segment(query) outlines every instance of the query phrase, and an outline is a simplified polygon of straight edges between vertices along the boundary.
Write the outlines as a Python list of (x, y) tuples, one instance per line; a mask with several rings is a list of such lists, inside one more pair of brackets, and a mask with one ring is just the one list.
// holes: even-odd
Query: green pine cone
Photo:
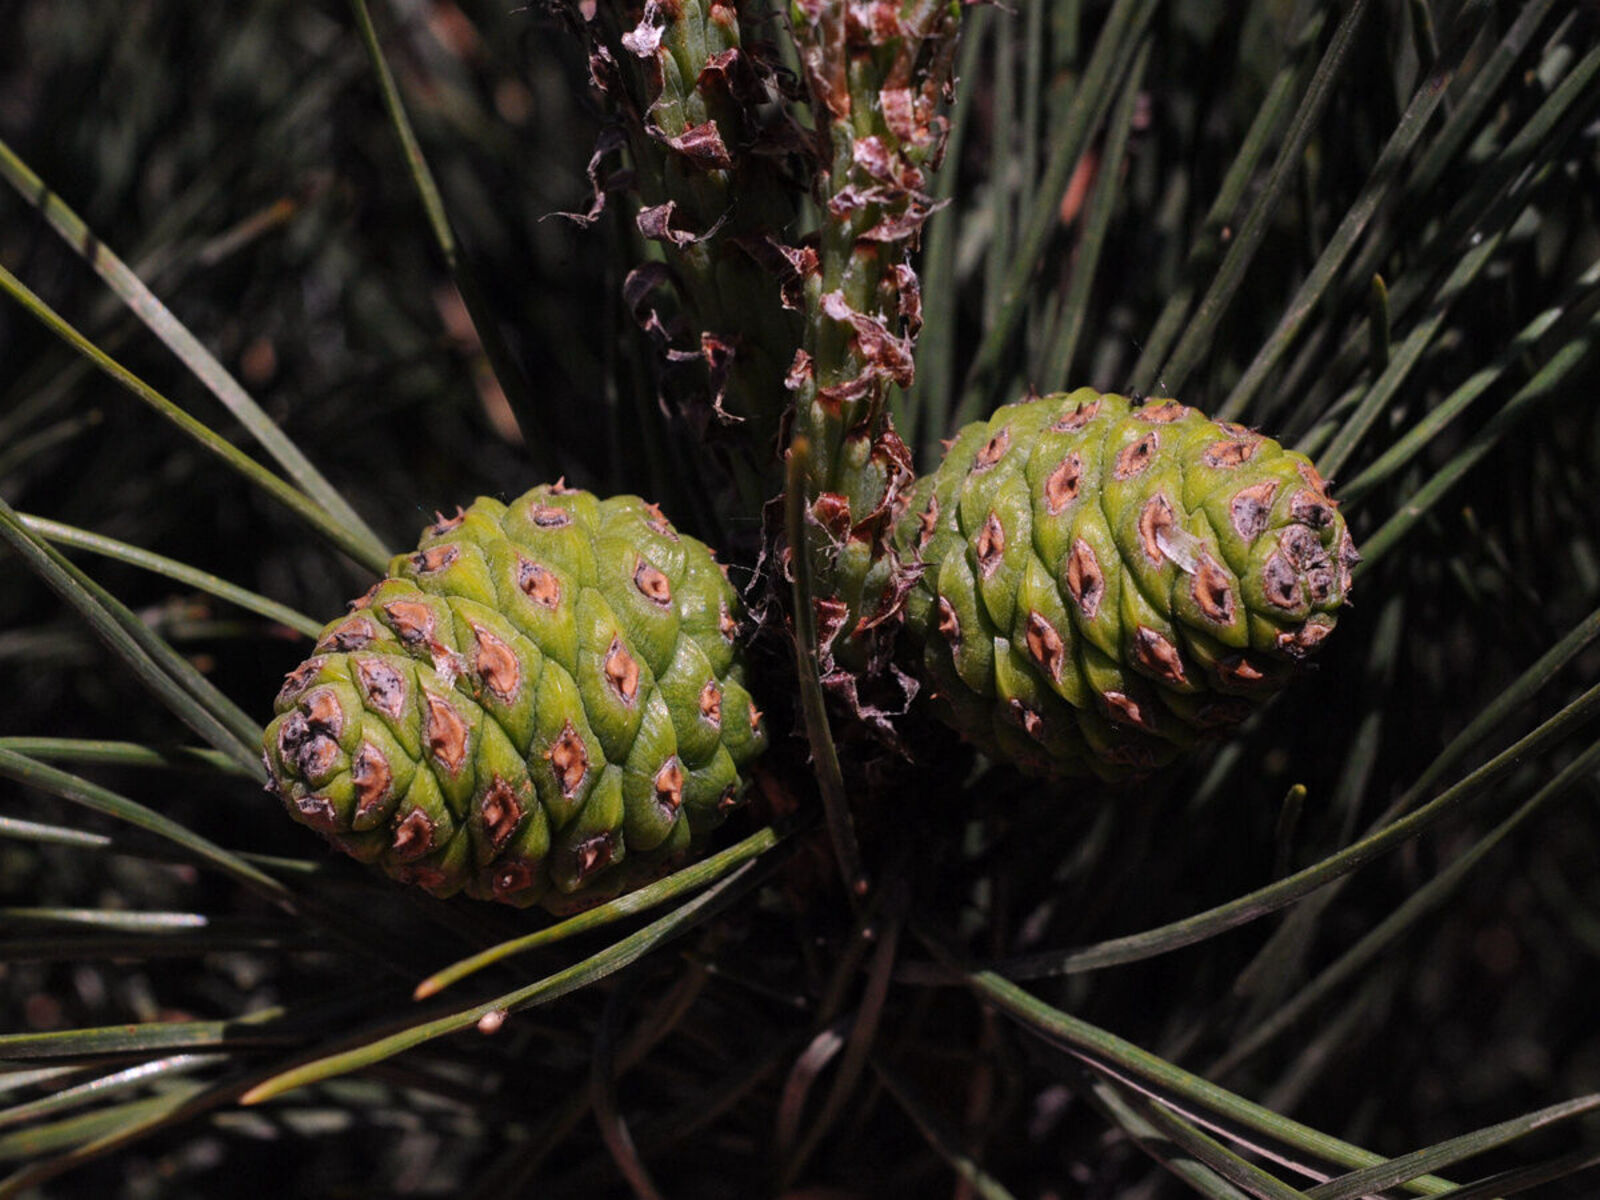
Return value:
[(1081, 389), (1008, 406), (959, 433), (937, 471), (918, 482), (895, 529), (902, 557), (923, 563), (923, 574), (907, 601), (907, 627), (921, 648), (925, 681), (939, 715), (983, 751), (1035, 775), (1127, 778), (1161, 767), (1206, 733), (1234, 725), (1284, 684), (1296, 665), (1330, 633), (1350, 588), (1350, 567), (1358, 560), (1345, 523), (1309, 460), (1265, 437), (1165, 399), (1139, 406), (1122, 397)]
[(290, 814), (353, 856), (442, 897), (456, 893), (564, 912), (584, 908), (658, 877), (689, 856), (743, 795), (743, 770), (766, 745), (760, 715), (745, 687), (737, 641), (739, 599), (705, 545), (674, 530), (655, 506), (629, 495), (606, 500), (556, 484), (535, 489), (507, 505), (488, 497), (425, 530), (417, 552), (394, 558), (387, 577), (322, 632), (313, 656), (288, 675), (265, 738), (265, 765)]

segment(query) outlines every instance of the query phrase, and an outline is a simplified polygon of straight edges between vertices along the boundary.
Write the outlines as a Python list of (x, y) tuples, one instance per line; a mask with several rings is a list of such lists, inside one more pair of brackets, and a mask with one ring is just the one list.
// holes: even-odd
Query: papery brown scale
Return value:
[(1270, 516), (1270, 506), (1278, 488), (1277, 480), (1267, 480), (1241, 489), (1230, 502), (1230, 523), (1237, 534), (1248, 543), (1265, 530)]
[(317, 645), (318, 650), (344, 653), (365, 648), (377, 638), (377, 629), (371, 621), (363, 616), (353, 616), (319, 638)]
[(1164, 495), (1158, 493), (1147, 501), (1141, 511), (1138, 524), (1141, 543), (1144, 553), (1151, 563), (1159, 564), (1163, 560), (1162, 542), (1176, 523), (1172, 507)]
[(1202, 559), (1195, 570), (1191, 586), (1191, 595), (1197, 605), (1207, 617), (1221, 624), (1231, 624), (1234, 616), (1234, 599), (1230, 580), (1226, 572), (1209, 556)]
[(391, 849), (396, 856), (405, 859), (413, 859), (423, 855), (433, 848), (436, 832), (436, 825), (422, 809), (413, 809), (395, 825)]
[(405, 677), (398, 670), (376, 659), (361, 658), (354, 661), (357, 677), (363, 688), (369, 706), (393, 719), (399, 720), (406, 706), (408, 693)]
[(475, 669), (486, 687), (505, 703), (513, 703), (520, 686), (520, 667), (516, 655), (506, 643), (479, 625), (471, 624), (477, 645)]
[(460, 771), (467, 758), (469, 736), (467, 724), (455, 707), (443, 698), (424, 690), (427, 744), (432, 757), (453, 774)]
[(412, 556), (411, 562), (414, 569), (421, 573), (431, 573), (446, 568), (455, 562), (459, 556), (459, 549), (452, 545), (440, 545), (427, 548)]
[(521, 591), (536, 603), (553, 610), (559, 607), (561, 600), (561, 585), (555, 574), (539, 564), (519, 555), (518, 574), (518, 585)]
[(708, 121), (696, 126), (692, 126), (677, 136), (660, 138), (666, 145), (684, 156), (697, 167), (704, 170), (732, 168), (733, 161), (715, 121)]
[(568, 720), (557, 738), (545, 755), (554, 769), (559, 786), (563, 794), (569, 797), (575, 795), (588, 773), (589, 763), (587, 752), (581, 737), (577, 732), (572, 722)]
[(1060, 682), (1065, 662), (1065, 643), (1057, 629), (1042, 615), (1036, 611), (1030, 611), (1025, 628), (1025, 643), (1031, 657), (1053, 682)]
[(352, 763), (351, 777), (356, 803), (356, 819), (360, 818), (380, 808), (387, 802), (392, 784), (392, 770), (381, 750), (370, 742), (363, 742)]
[(523, 808), (518, 799), (515, 788), (505, 779), (497, 775), (484, 793), (479, 805), (484, 828), (493, 847), (499, 849), (507, 843), (515, 832), (523, 814)]
[(1137, 659), (1145, 668), (1172, 685), (1181, 685), (1187, 681), (1181, 655), (1176, 647), (1159, 633), (1145, 626), (1140, 626), (1136, 629), (1134, 641), (1134, 652)]
[(304, 697), (301, 704), (310, 725), (329, 734), (336, 740), (340, 738), (344, 724), (344, 713), (336, 694), (330, 688), (320, 688)]
[(1105, 588), (1103, 573), (1092, 548), (1081, 537), (1074, 544), (1068, 558), (1066, 580), (1069, 591), (1086, 618), (1093, 620), (1097, 614)]
[(849, 535), (852, 525), (849, 499), (843, 495), (835, 492), (822, 492), (813, 502), (810, 509), (813, 519), (837, 541), (841, 542)]
[(1082, 475), (1082, 460), (1077, 452), (1073, 451), (1063, 458), (1047, 478), (1044, 485), (1045, 509), (1050, 516), (1057, 516), (1078, 497)]
[(640, 670), (637, 662), (622, 646), (620, 640), (613, 638), (604, 660), (603, 669), (608, 682), (614, 691), (623, 702), (631, 706), (637, 697), (640, 683)]

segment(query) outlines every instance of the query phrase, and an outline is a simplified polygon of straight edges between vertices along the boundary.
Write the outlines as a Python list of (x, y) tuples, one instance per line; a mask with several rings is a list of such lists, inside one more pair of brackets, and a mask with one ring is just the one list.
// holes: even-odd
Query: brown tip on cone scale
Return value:
[(514, 833), (523, 815), (522, 806), (512, 785), (497, 774), (480, 799), (479, 809), (484, 830), (495, 850), (501, 849)]
[(992, 509), (988, 514), (976, 540), (974, 548), (976, 553), (980, 574), (986, 579), (992, 576), (1003, 560), (1006, 542), (1004, 528), (997, 514)]
[(1044, 483), (1044, 497), (1046, 510), (1050, 516), (1057, 516), (1078, 497), (1082, 478), (1082, 459), (1078, 452), (1074, 451), (1065, 456), (1049, 475)]
[(281, 709), (292, 703), (311, 683), (326, 664), (326, 660), (319, 656), (306, 660), (287, 674), (275, 701), (276, 708)]
[(377, 592), (386, 580), (380, 579), (372, 584), (361, 596), (349, 602), (346, 608), (352, 612), (369, 608)]
[(572, 523), (574, 517), (565, 509), (536, 502), (530, 505), (529, 514), (530, 519), (535, 526), (542, 529), (556, 529), (566, 527)]
[(1187, 681), (1181, 655), (1175, 645), (1156, 630), (1140, 625), (1134, 634), (1134, 657), (1145, 669), (1170, 684), (1181, 685)]
[(428, 748), (433, 758), (452, 774), (459, 773), (466, 760), (469, 740), (467, 723), (456, 709), (445, 699), (425, 690), (424, 697), (426, 708), (426, 732)]
[(336, 810), (331, 800), (325, 796), (310, 794), (294, 797), (292, 802), (299, 820), (317, 831), (327, 834), (339, 832), (339, 822)]
[(1216, 442), (1207, 447), (1202, 456), (1204, 463), (1212, 468), (1229, 470), (1239, 467), (1253, 457), (1262, 439), (1253, 435), (1245, 438), (1225, 440)]
[(640, 670), (637, 662), (622, 646), (619, 638), (614, 637), (608, 649), (603, 664), (604, 675), (615, 693), (625, 704), (631, 707), (635, 701), (639, 690)]
[(410, 560), (413, 569), (422, 574), (435, 572), (447, 568), (459, 558), (459, 548), (452, 544), (447, 544), (430, 547), (413, 555)]
[(387, 802), (392, 784), (392, 771), (387, 760), (380, 749), (371, 742), (363, 742), (352, 763), (351, 778), (356, 804), (355, 817), (359, 819), (381, 808)]
[(503, 897), (525, 890), (533, 883), (535, 868), (533, 864), (521, 859), (507, 859), (497, 865), (492, 880), (492, 887), (497, 897)]
[(562, 794), (568, 797), (573, 796), (582, 784), (588, 772), (589, 764), (587, 752), (582, 739), (569, 718), (564, 725), (562, 731), (545, 755), (552, 765)]
[(533, 601), (548, 609), (555, 610), (560, 606), (562, 592), (559, 580), (552, 571), (539, 564), (519, 555), (518, 574), (518, 588)]
[(1132, 414), (1135, 419), (1149, 423), (1166, 424), (1180, 420), (1190, 412), (1188, 407), (1174, 400), (1167, 400), (1136, 409)]
[(1148, 500), (1141, 510), (1138, 522), (1139, 535), (1144, 554), (1151, 563), (1158, 565), (1163, 561), (1162, 540), (1176, 522), (1172, 507), (1163, 494), (1157, 493)]
[(1235, 613), (1235, 603), (1230, 576), (1212, 557), (1206, 556), (1201, 559), (1194, 573), (1191, 585), (1191, 595), (1195, 603), (1205, 617), (1219, 624), (1232, 624)]
[(1073, 411), (1058, 418), (1049, 428), (1056, 432), (1072, 432), (1082, 429), (1098, 414), (1101, 403), (1098, 399), (1087, 404), (1079, 403)]
[(652, 503), (645, 504), (645, 509), (647, 514), (646, 523), (655, 533), (674, 542), (679, 541), (679, 537), (657, 503)]
[(1120, 481), (1132, 478), (1146, 470), (1154, 459), (1159, 449), (1158, 435), (1152, 430), (1137, 440), (1124, 447), (1118, 454), (1113, 474), (1115, 479)]
[(1105, 580), (1096, 556), (1091, 546), (1080, 537), (1075, 542), (1068, 557), (1066, 573), (1066, 582), (1068, 590), (1086, 619), (1094, 620), (1105, 593)]
[(401, 672), (379, 659), (362, 657), (354, 660), (357, 677), (365, 693), (367, 706), (397, 721), (401, 716), (408, 700), (406, 680)]
[(1002, 428), (978, 451), (974, 459), (971, 470), (975, 473), (985, 471), (993, 467), (1004, 455), (1009, 447), (1011, 439), (1009, 428)]
[(428, 605), (415, 601), (394, 601), (384, 606), (383, 611), (400, 639), (408, 645), (430, 643), (434, 640), (435, 622), (433, 611)]
[(1064, 640), (1058, 630), (1041, 614), (1036, 611), (1030, 611), (1025, 626), (1025, 643), (1031, 657), (1053, 682), (1060, 682), (1064, 668), (1065, 648)]
[(721, 728), (722, 712), (722, 690), (714, 679), (704, 685), (699, 696), (699, 708), (702, 718), (716, 728)]
[(1231, 500), (1229, 510), (1230, 522), (1235, 532), (1247, 542), (1254, 540), (1265, 530), (1270, 517), (1270, 508), (1279, 485), (1276, 480), (1266, 480), (1241, 489)]
[(437, 537), (457, 527), (464, 521), (465, 515), (464, 509), (457, 505), (455, 514), (447, 519), (440, 511), (435, 511), (435, 521), (426, 531), (427, 535)]
[(1257, 686), (1266, 679), (1265, 673), (1247, 658), (1241, 655), (1233, 655), (1218, 661), (1217, 670), (1219, 677), (1226, 682), (1238, 686)]
[(1286, 610), (1295, 610), (1305, 602), (1299, 579), (1294, 569), (1282, 554), (1273, 553), (1262, 567), (1262, 583), (1265, 596), (1269, 603)]
[(637, 559), (633, 580), (636, 589), (648, 600), (656, 606), (664, 609), (670, 607), (672, 600), (671, 587), (667, 576), (641, 556)]
[(675, 814), (681, 805), (684, 775), (676, 755), (669, 757), (654, 777), (653, 784), (657, 803)]
[(1108, 714), (1114, 721), (1146, 730), (1151, 729), (1150, 719), (1138, 702), (1121, 691), (1110, 690), (1103, 693), (1103, 699), (1106, 705)]
[(601, 833), (593, 836), (577, 844), (574, 848), (576, 863), (576, 876), (580, 882), (609, 864), (614, 852), (610, 834)]
[(936, 530), (939, 513), (938, 501), (936, 496), (930, 496), (927, 506), (919, 517), (919, 528), (918, 545), (919, 549), (926, 546)]
[(330, 630), (317, 642), (316, 649), (320, 652), (347, 653), (365, 648), (378, 637), (378, 632), (371, 620), (363, 616), (352, 616)]
[(485, 687), (502, 701), (508, 704), (513, 702), (520, 688), (520, 664), (515, 654), (507, 643), (474, 622), (472, 628), (477, 646), (474, 666)]
[(320, 688), (307, 695), (301, 702), (301, 709), (306, 715), (311, 727), (327, 733), (336, 740), (341, 736), (344, 722), (344, 713), (332, 688)]
[(404, 859), (413, 859), (421, 856), (433, 848), (436, 834), (436, 825), (422, 809), (416, 807), (395, 824), (391, 848), (395, 855)]

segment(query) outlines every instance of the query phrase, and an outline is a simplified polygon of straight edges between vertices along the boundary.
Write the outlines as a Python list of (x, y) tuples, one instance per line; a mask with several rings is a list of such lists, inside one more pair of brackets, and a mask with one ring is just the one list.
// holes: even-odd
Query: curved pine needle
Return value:
[(1319, 3), (1302, 5), (1303, 20), (1257, 112), (1245, 134), (1187, 254), (1179, 287), (1171, 294), (1143, 343), (1139, 356), (1130, 374), (1130, 387), (1141, 394), (1170, 391), (1156, 369), (1166, 357), (1189, 312), (1199, 278), (1214, 268), (1222, 253), (1224, 230), (1228, 227), (1267, 148), (1293, 113), (1289, 103), (1327, 21), (1327, 7)]
[(476, 1026), (485, 1016), (497, 1021), (520, 1009), (543, 1004), (588, 985), (627, 966), (649, 952), (705, 922), (753, 887), (763, 876), (754, 870), (758, 863), (750, 862), (707, 890), (642, 929), (599, 952), (538, 981), (458, 1012), (418, 1023), (396, 1033), (364, 1041), (344, 1051), (319, 1055), (253, 1086), (240, 1100), (245, 1104), (255, 1104), (300, 1087), (365, 1067), (432, 1040)]
[(1536, 1130), (1600, 1109), (1600, 1094), (1592, 1094), (1558, 1104), (1442, 1142), (1434, 1146), (1344, 1175), (1308, 1191), (1309, 1200), (1354, 1200), (1409, 1182), (1418, 1175), (1435, 1170), (1513, 1142)]
[(385, 58), (365, 0), (350, 0), (350, 7), (380, 89), (385, 108), (405, 154), (407, 167), (432, 231), (496, 380), (508, 401), (523, 437), (524, 449), (541, 473), (552, 474), (547, 448), (551, 442), (522, 371), (506, 345), (472, 272), (461, 252), (438, 187)]
[(1361, 550), (1367, 563), (1374, 563), (1398, 543), (1467, 472), (1490, 454), (1503, 436), (1516, 424), (1533, 413), (1538, 404), (1556, 395), (1564, 380), (1588, 358), (1600, 336), (1600, 313), (1593, 314), (1581, 331), (1553, 353), (1536, 375), (1505, 404), (1466, 445), (1430, 478), (1426, 484), (1397, 507), (1395, 514), (1364, 542)]
[(0, 747), (0, 774), (50, 793), (75, 804), (142, 828), (170, 841), (193, 860), (213, 866), (276, 905), (293, 908), (296, 902), (292, 890), (231, 852), (177, 822), (105, 788), (12, 751)]
[(1120, 197), (1125, 153), (1151, 55), (1152, 42), (1148, 36), (1142, 39), (1112, 113), (1093, 190), (1084, 214), (1079, 241), (1074, 253), (1070, 280), (1061, 304), (1057, 326), (1051, 332), (1042, 369), (1035, 373), (1035, 380), (1045, 392), (1066, 388), (1090, 307), (1091, 294), (1110, 223)]
[(335, 547), (360, 564), (381, 575), (387, 566), (388, 554), (293, 485), (255, 461), (104, 352), (56, 312), (1, 264), (0, 286), (52, 332), (100, 370), (180, 430), (196, 444), (288, 510)]
[[(1356, 1169), (1384, 1164), (1383, 1157), (1311, 1128), (1250, 1101), (1193, 1074), (1113, 1034), (1045, 1003), (1013, 982), (989, 970), (968, 971), (958, 966), (953, 954), (925, 931), (919, 931), (919, 939), (947, 966), (957, 971), (968, 988), (1033, 1034), (1067, 1050), (1094, 1069), (1144, 1091), (1170, 1109), (1315, 1178), (1324, 1179), (1331, 1174), (1311, 1159)], [(1405, 1188), (1419, 1194), (1438, 1195), (1453, 1186), (1446, 1180), (1425, 1176), (1406, 1181)]]
[(1159, 5), (1152, 0), (1116, 0), (1104, 23), (1096, 45), (1054, 138), (1050, 159), (1034, 195), (1030, 197), (1016, 251), (1003, 282), (995, 321), (990, 325), (968, 371), (963, 395), (951, 421), (956, 428), (980, 415), (995, 374), (1027, 310), (1029, 282), (1058, 223), (1058, 204), (1070, 177), (1109, 106), (1144, 31)]
[(53, 591), (85, 619), (93, 631), (153, 695), (201, 737), (254, 774), (263, 731), (244, 712), (116, 598), (26, 528), (8, 504), (0, 498), (0, 536)]
[(456, 962), (421, 981), (412, 995), (415, 1000), (425, 999), (485, 968), (504, 963), (516, 956), (597, 929), (719, 881), (731, 871), (771, 850), (793, 831), (794, 826), (772, 826), (758, 830), (736, 844), (653, 883), (530, 934), (501, 943)]
[(1522, 739), (1412, 813), (1392, 822), (1376, 833), (1285, 878), (1190, 917), (1146, 931), (1105, 941), (1076, 951), (1053, 951), (998, 962), (991, 969), (1013, 979), (1030, 979), (1096, 970), (1163, 954), (1202, 941), (1276, 911), (1345, 876), (1426, 831), (1501, 780), (1528, 758), (1600, 714), (1600, 688), (1597, 684)]
[(1263, 190), (1242, 223), (1208, 289), (1185, 328), (1184, 334), (1157, 377), (1163, 390), (1177, 394), (1210, 345), (1215, 329), (1232, 301), (1286, 191), (1301, 167), (1302, 157), (1350, 51), (1356, 31), (1368, 8), (1368, 0), (1355, 0), (1347, 8), (1311, 80)]
[(159, 574), (266, 618), (307, 637), (316, 637), (323, 625), (284, 605), (178, 561), (111, 538), (59, 522), (27, 514), (18, 514), (23, 524), (33, 532), (56, 544), (89, 551)]
[(83, 257), (125, 304), (199, 379), (285, 471), (298, 487), (336, 523), (348, 530), (362, 553), (357, 561), (384, 561), (388, 555), (380, 539), (213, 355), (189, 331), (122, 260), (89, 230), (80, 217), (0, 139), (0, 174), (42, 214), (64, 241)]
[(1573, 761), (1525, 803), (1399, 905), (1358, 942), (1234, 1043), (1208, 1074), (1223, 1076), (1250, 1058), (1301, 1020), (1311, 1009), (1403, 937), (1427, 915), (1449, 901), (1473, 869), (1488, 854), (1553, 801), (1569, 795), (1578, 781), (1600, 766), (1600, 743)]
[(1487, 365), (1474, 373), (1402, 435), (1390, 442), (1387, 449), (1355, 478), (1339, 487), (1341, 503), (1353, 504), (1427, 449), (1435, 437), (1506, 373), (1523, 362), (1560, 321), (1568, 320), (1591, 300), (1600, 284), (1600, 261), (1596, 261), (1583, 274), (1560, 303), (1542, 311), (1509, 341), (1504, 349)]
[(1237, 420), (1248, 408), (1254, 396), (1310, 319), (1384, 198), (1399, 187), (1402, 166), (1427, 131), (1467, 47), (1467, 39), (1461, 39), (1455, 59), (1438, 67), (1419, 87), (1372, 168), (1369, 177), (1293, 298), (1289, 301), (1278, 324), (1216, 414), (1220, 420)]
[(132, 767), (215, 770), (254, 779), (260, 776), (253, 766), (247, 770), (231, 757), (218, 751), (203, 747), (156, 747), (127, 742), (93, 739), (42, 737), (0, 737), (0, 747), (34, 758), (48, 761), (107, 764)]
[(1145, 1154), (1208, 1200), (1249, 1200), (1248, 1194), (1240, 1190), (1198, 1159), (1182, 1152), (1157, 1127), (1142, 1108), (1136, 1108), (1129, 1097), (1108, 1081), (1101, 1079), (1094, 1081), (1083, 1095), (1112, 1124), (1118, 1127)]
[(1306, 1200), (1308, 1193), (1294, 1187), (1228, 1149), (1218, 1140), (1203, 1132), (1181, 1116), (1144, 1095), (1134, 1092), (1128, 1097), (1131, 1107), (1148, 1121), (1153, 1128), (1194, 1159), (1228, 1182), (1263, 1200)]

